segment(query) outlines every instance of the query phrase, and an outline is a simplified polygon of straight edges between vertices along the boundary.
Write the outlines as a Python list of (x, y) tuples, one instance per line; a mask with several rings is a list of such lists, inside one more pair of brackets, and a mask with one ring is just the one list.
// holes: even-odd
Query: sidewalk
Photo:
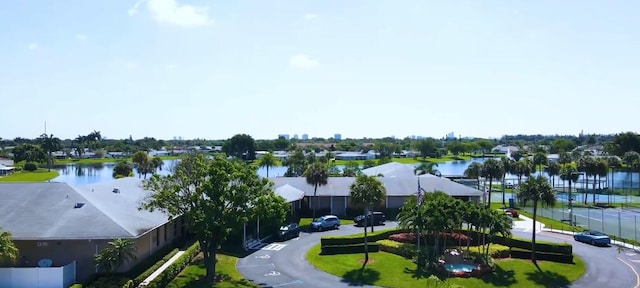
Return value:
[(145, 287), (152, 281), (157, 277), (172, 264), (183, 254), (186, 252), (184, 250), (180, 250), (172, 257), (165, 263), (154, 272), (141, 283), (137, 286), (140, 287)]

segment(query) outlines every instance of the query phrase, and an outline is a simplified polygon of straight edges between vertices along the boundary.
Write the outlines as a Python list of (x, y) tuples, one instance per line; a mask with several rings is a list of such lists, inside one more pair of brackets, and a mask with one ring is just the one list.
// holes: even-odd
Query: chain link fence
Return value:
[[(563, 203), (562, 207), (546, 208), (537, 208), (537, 215), (559, 221), (573, 226), (573, 231), (596, 230), (612, 236), (614, 239), (626, 242), (631, 242), (627, 240), (632, 240), (638, 243), (638, 232), (640, 216), (640, 208), (634, 208), (620, 209), (616, 208), (610, 209), (599, 208), (575, 207), (571, 210)], [(522, 210), (533, 214), (533, 207), (523, 207)], [(544, 228), (557, 229), (561, 231), (562, 227), (549, 227), (548, 225)]]

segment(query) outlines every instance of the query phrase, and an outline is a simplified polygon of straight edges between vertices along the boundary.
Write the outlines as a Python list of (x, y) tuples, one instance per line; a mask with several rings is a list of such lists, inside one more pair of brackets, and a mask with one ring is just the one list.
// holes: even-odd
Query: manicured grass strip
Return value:
[(47, 169), (42, 169), (32, 172), (25, 172), (27, 171), (20, 172), (16, 172), (7, 176), (0, 177), (0, 182), (44, 182), (55, 178), (59, 175), (57, 171), (47, 171)]
[[(388, 287), (428, 287), (426, 277), (429, 276), (415, 272), (416, 265), (412, 261), (396, 255), (384, 252), (370, 253), (370, 257), (374, 262), (367, 264), (364, 276), (360, 278), (360, 269), (362, 265), (359, 260), (364, 258), (364, 254), (320, 255), (320, 245), (315, 245), (307, 252), (306, 257), (309, 262), (318, 269), (342, 278), (346, 281)], [(496, 261), (496, 272), (481, 278), (450, 278), (446, 280), (447, 283), (460, 285), (467, 287), (563, 287), (576, 280), (584, 273), (585, 267), (580, 257), (574, 256), (574, 264), (565, 264), (538, 260), (540, 271), (529, 260), (509, 259)]]
[(236, 263), (238, 259), (237, 257), (221, 254), (217, 254), (216, 274), (223, 280), (215, 283), (207, 283), (204, 279), (206, 273), (206, 269), (203, 262), (202, 253), (195, 258), (193, 262), (189, 265), (172, 281), (168, 284), (168, 288), (180, 288), (185, 287), (194, 288), (217, 287), (223, 287), (227, 288), (238, 287), (259, 287), (243, 278), (236, 268)]

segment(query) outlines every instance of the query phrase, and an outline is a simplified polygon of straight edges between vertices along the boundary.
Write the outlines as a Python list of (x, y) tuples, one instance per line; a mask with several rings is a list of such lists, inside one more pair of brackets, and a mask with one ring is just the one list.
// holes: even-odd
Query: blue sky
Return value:
[(498, 137), (504, 134), (567, 134), (636, 131), (640, 87), (640, 2), (636, 1), (299, 1), (111, 0), (107, 1), (27, 0), (7, 2), (0, 11), (0, 120), (0, 138), (35, 137), (42, 133), (45, 120), (50, 133), (65, 139), (97, 130), (109, 138), (141, 137), (226, 139), (238, 133), (247, 133), (258, 139), (273, 139), (282, 133), (329, 137), (336, 133), (352, 138), (419, 135), (441, 137), (452, 131), (461, 136)]

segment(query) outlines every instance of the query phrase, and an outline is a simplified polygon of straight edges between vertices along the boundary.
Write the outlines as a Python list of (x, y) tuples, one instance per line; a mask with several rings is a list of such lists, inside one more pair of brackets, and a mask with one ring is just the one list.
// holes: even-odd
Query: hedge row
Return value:
[(153, 273), (157, 270), (176, 254), (178, 253), (179, 249), (175, 248), (154, 264), (143, 272), (141, 273), (133, 279), (133, 281), (135, 285), (139, 285), (141, 283)]
[[(324, 255), (347, 254), (365, 253), (365, 246), (363, 242), (358, 244), (344, 245), (339, 245), (321, 246), (321, 254)], [(375, 242), (370, 242), (372, 243), (368, 243), (368, 252), (379, 252), (379, 244)]]
[[(573, 255), (572, 250), (572, 245), (568, 243), (540, 243), (536, 242), (536, 250), (545, 253), (559, 254), (566, 255)], [(493, 238), (493, 243), (504, 245), (513, 248), (524, 250), (531, 250), (532, 244), (530, 240), (521, 239), (513, 238), (508, 238), (497, 236)]]
[[(566, 263), (573, 263), (573, 255), (569, 255), (556, 253), (540, 252), (536, 251), (536, 257), (538, 260), (542, 260), (555, 262)], [(532, 251), (523, 249), (515, 248), (511, 248), (511, 258), (527, 259), (531, 259), (532, 255)]]
[(192, 260), (196, 255), (200, 253), (200, 247), (199, 242), (196, 242), (192, 245), (166, 269), (150, 282), (146, 287), (153, 288), (165, 287), (185, 268), (190, 264)]
[[(493, 237), (485, 234), (485, 239), (493, 243), (524, 250), (531, 250), (532, 245), (531, 241), (527, 239), (511, 238), (501, 236), (497, 235)], [(536, 250), (541, 252), (568, 255), (572, 255), (572, 245), (569, 243), (556, 243), (544, 241), (536, 241)], [(472, 238), (472, 245), (479, 245), (482, 241), (482, 232), (462, 230), (460, 233), (464, 233)]]
[(413, 244), (399, 242), (391, 240), (380, 240), (376, 242), (380, 245), (379, 246), (380, 251), (391, 253), (408, 259), (413, 257), (417, 249), (417, 245)]
[[(356, 235), (342, 236), (325, 236), (321, 238), (321, 246), (340, 246), (347, 245), (360, 244), (364, 242), (364, 234), (354, 234)], [(408, 232), (408, 230), (400, 229), (384, 229), (371, 233), (369, 233), (367, 237), (368, 241), (375, 242), (381, 240), (385, 240), (389, 238), (389, 236), (398, 233)]]

